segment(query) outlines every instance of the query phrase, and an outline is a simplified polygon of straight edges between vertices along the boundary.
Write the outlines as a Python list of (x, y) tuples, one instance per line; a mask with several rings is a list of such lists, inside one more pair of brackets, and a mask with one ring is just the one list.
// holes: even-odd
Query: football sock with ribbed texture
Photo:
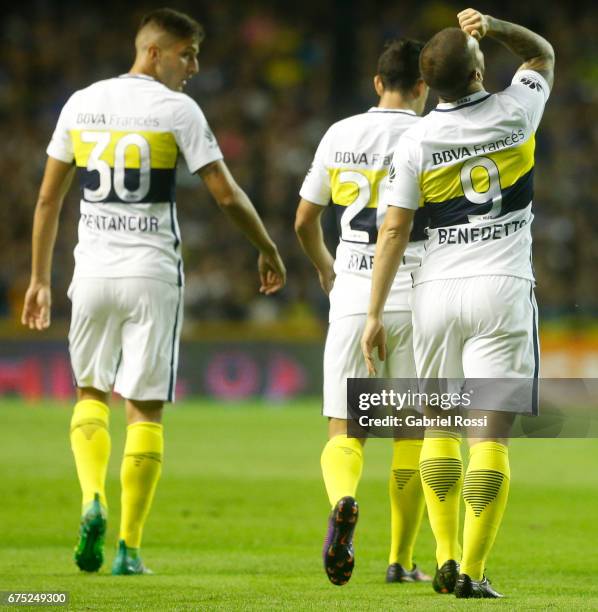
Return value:
[(461, 456), (461, 440), (460, 435), (445, 431), (427, 431), (425, 436), (420, 456), (420, 467), (422, 484), (430, 522), (436, 541), (436, 557), (439, 568), (448, 560), (458, 561), (461, 555), (461, 550), (458, 538), (463, 466)]
[(473, 445), (470, 450), (470, 458), (463, 485), (463, 495), (466, 509), (463, 540), (463, 555), (460, 571), (474, 580), (481, 580), (484, 573), (486, 560), (494, 542), (506, 507), (510, 480), (510, 470), (508, 452), (508, 447), (500, 443), (492, 441), (484, 441)]
[(398, 563), (409, 572), (413, 566), (413, 552), (415, 540), (419, 531), (425, 506), (425, 501), (420, 477), (419, 464), (423, 440), (408, 439), (393, 441), (393, 455), (389, 483), (389, 492), (391, 512), (391, 544), (389, 558), (389, 565)]

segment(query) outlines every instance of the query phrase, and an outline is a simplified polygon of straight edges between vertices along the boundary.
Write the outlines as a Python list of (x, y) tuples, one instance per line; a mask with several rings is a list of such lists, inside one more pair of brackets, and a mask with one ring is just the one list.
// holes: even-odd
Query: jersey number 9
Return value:
[[(472, 214), (468, 215), (469, 222), (481, 221), (495, 218), (501, 215), (502, 201), (502, 195), (499, 171), (498, 167), (494, 161), (487, 157), (478, 157), (465, 162), (461, 168), (460, 177), (464, 195), (468, 200), (474, 204), (484, 204), (491, 200), (492, 204), (488, 212), (481, 214)], [(475, 189), (473, 173), (479, 168), (486, 175), (481, 183), (487, 182), (487, 189), (483, 191), (479, 191)]]

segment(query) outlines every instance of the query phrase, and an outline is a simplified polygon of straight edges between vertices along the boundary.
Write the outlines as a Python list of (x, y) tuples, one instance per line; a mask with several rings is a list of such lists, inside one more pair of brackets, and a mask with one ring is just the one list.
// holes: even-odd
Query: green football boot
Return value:
[(92, 502), (88, 505), (81, 518), (78, 543), (75, 549), (74, 559), (78, 567), (82, 570), (88, 572), (97, 572), (100, 568), (104, 559), (104, 542), (107, 520), (107, 516), (106, 509), (101, 505), (99, 494), (96, 493)]
[(145, 567), (139, 555), (138, 549), (127, 547), (124, 540), (120, 540), (118, 544), (117, 554), (112, 565), (112, 575), (127, 575), (154, 574), (151, 570)]

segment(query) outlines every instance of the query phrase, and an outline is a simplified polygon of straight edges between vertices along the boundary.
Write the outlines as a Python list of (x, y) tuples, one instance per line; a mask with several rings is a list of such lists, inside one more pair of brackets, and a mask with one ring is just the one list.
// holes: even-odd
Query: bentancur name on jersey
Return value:
[(476, 144), (472, 146), (461, 146), (454, 148), (432, 153), (432, 165), (435, 166), (445, 163), (449, 163), (453, 161), (459, 161), (466, 158), (493, 152), (512, 146), (517, 143), (525, 140), (525, 131), (520, 127), (516, 132), (514, 130), (510, 135), (492, 142), (483, 144)]

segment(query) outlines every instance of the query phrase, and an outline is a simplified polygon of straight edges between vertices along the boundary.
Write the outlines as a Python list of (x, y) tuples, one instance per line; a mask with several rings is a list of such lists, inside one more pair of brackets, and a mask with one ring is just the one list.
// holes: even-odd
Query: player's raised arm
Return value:
[(335, 275), (334, 270), (334, 259), (325, 244), (321, 225), (321, 216), (326, 207), (312, 203), (301, 197), (296, 213), (295, 224), (295, 232), (303, 250), (313, 264), (317, 271), (321, 287), (325, 293), (329, 294), (333, 287)]
[(49, 327), (50, 323), (51, 295), (51, 272), (53, 251), (57, 232), (60, 211), (66, 194), (70, 186), (74, 172), (74, 165), (48, 157), (34, 215), (32, 239), (32, 269), (30, 283), (26, 293), (21, 321), (23, 325), (27, 326), (31, 329), (43, 330)]
[(462, 30), (480, 40), (483, 36), (487, 35), (499, 41), (511, 51), (522, 59), (524, 63), (520, 66), (520, 70), (526, 69), (538, 72), (545, 78), (551, 88), (554, 80), (554, 69), (555, 57), (552, 45), (541, 36), (522, 26), (498, 19), (488, 15), (484, 15), (474, 9), (468, 8), (458, 14), (459, 24)]
[(261, 284), (259, 292), (269, 295), (276, 292), (283, 287), (286, 281), (286, 269), (280, 257), (277, 247), (270, 237), (263, 223), (250, 200), (243, 190), (239, 187), (225, 164), (222, 160), (217, 160), (199, 169), (198, 173), (221, 209), (259, 251), (258, 266)]

